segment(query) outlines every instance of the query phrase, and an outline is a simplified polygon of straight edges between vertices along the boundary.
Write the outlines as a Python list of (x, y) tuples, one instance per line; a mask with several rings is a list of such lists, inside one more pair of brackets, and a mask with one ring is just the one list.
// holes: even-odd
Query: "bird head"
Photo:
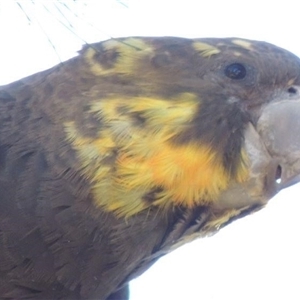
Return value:
[(300, 78), (300, 63), (297, 57), (285, 50), (267, 43), (233, 38), (229, 39), (187, 39), (171, 38), (127, 38), (108, 41), (87, 46), (81, 51), (80, 62), (85, 68), (87, 78), (93, 77), (94, 85), (84, 94), (90, 97), (88, 114), (98, 122), (95, 138), (87, 139), (76, 122), (67, 122), (65, 126), (68, 137), (81, 158), (85, 175), (91, 180), (96, 204), (121, 216), (129, 217), (152, 206), (159, 206), (163, 209), (172, 206), (194, 207), (202, 205), (211, 207), (215, 212), (226, 210), (238, 210), (256, 206), (262, 206), (281, 189), (298, 179), (297, 175), (300, 171), (299, 158), (299, 134), (300, 98), (299, 94)]

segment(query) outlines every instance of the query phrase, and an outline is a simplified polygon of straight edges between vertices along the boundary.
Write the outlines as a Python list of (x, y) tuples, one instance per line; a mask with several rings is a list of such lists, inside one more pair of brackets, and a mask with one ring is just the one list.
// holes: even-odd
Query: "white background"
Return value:
[[(5, 84), (54, 65), (76, 54), (77, 50), (86, 42), (95, 42), (112, 37), (138, 35), (171, 35), (187, 37), (230, 37), (234, 36), (268, 41), (285, 48), (300, 56), (299, 27), (299, 9), (297, 1), (246, 1), (190, 1), (139, 0), (125, 1), (108, 0), (96, 1), (36, 1), (35, 5), (30, 0), (19, 1), (24, 11), (13, 0), (1, 0), (0, 5), (0, 84)], [(300, 203), (299, 199), (300, 187), (296, 186), (280, 193), (263, 211), (232, 224), (213, 237), (200, 240), (185, 246), (163, 258), (146, 273), (131, 283), (131, 300), (174, 299), (224, 300), (281, 299), (300, 299), (300, 256), (299, 233), (300, 224), (299, 211)], [(64, 3), (68, 4), (71, 12), (65, 7)]]

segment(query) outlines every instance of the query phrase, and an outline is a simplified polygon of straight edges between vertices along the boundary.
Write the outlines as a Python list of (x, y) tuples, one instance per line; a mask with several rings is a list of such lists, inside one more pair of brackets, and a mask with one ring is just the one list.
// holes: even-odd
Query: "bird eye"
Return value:
[(247, 72), (246, 71), (246, 67), (239, 63), (232, 63), (226, 67), (224, 72), (226, 76), (230, 78), (235, 80), (239, 80), (245, 78)]

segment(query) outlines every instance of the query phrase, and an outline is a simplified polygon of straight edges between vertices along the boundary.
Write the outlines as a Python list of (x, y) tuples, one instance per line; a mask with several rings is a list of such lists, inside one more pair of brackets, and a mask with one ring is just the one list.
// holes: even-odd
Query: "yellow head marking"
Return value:
[[(90, 69), (94, 75), (98, 76), (102, 76), (114, 74), (132, 74), (132, 73), (139, 61), (141, 59), (146, 56), (150, 56), (154, 51), (150, 44), (148, 44), (141, 39), (135, 38), (129, 38), (121, 42), (117, 40), (112, 39), (107, 41), (103, 43), (103, 53), (99, 52), (92, 48), (87, 49), (84, 55), (84, 59), (90, 67)], [(104, 60), (107, 56), (109, 60), (111, 56), (115, 57), (111, 67), (104, 66), (97, 57), (103, 55)]]
[(233, 52), (234, 56), (237, 56), (238, 57), (242, 55), (240, 52), (235, 51)]
[(163, 187), (163, 192), (160, 193), (155, 203), (165, 206), (172, 204), (180, 204), (191, 207), (204, 201), (211, 202), (218, 196), (219, 192), (227, 186), (228, 182), (228, 177), (225, 172), (222, 165), (212, 150), (205, 146), (194, 145), (176, 146), (171, 143), (163, 142), (160, 147), (153, 149), (151, 154), (146, 158), (138, 155), (126, 154), (122, 155), (118, 161), (121, 181), (120, 184), (129, 190), (143, 187), (145, 193), (155, 187)]
[(288, 86), (290, 86), (294, 84), (295, 80), (295, 78), (291, 79), (288, 81)]
[(216, 47), (206, 43), (198, 42), (194, 42), (193, 45), (194, 49), (199, 52), (199, 54), (203, 57), (209, 57), (216, 54), (220, 53), (221, 51), (217, 48)]
[[(164, 207), (172, 205), (181, 205), (189, 207), (214, 201), (222, 190), (226, 188), (231, 179), (223, 166), (221, 155), (207, 144), (201, 144), (194, 142), (179, 145), (174, 142), (173, 138), (185, 130), (201, 107), (201, 102), (195, 94), (185, 93), (173, 98), (165, 99), (157, 97), (140, 97), (128, 98), (114, 97), (102, 99), (92, 104), (91, 113), (97, 114), (102, 124), (97, 137), (93, 139), (83, 137), (72, 122), (65, 124), (65, 128), (68, 139), (79, 156), (83, 173), (91, 182), (96, 205), (100, 206), (109, 211), (114, 211), (121, 216), (130, 216), (152, 205), (158, 205)], [(235, 180), (241, 181), (245, 180), (247, 173), (241, 161)], [(149, 194), (153, 195), (151, 200), (147, 199)]]
[(253, 51), (251, 50), (253, 50), (252, 43), (249, 41), (237, 39), (233, 40), (232, 39), (232, 43), (242, 47), (243, 48), (247, 50)]

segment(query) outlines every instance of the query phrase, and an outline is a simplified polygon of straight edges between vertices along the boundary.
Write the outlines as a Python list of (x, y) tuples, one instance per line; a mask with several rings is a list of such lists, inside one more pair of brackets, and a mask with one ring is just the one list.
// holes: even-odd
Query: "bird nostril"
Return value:
[(289, 87), (291, 88), (287, 88), (289, 89), (287, 90), (289, 94), (297, 94), (297, 89), (294, 87)]
[(281, 183), (282, 169), (280, 165), (278, 165), (276, 171), (275, 175), (275, 179), (278, 184)]

